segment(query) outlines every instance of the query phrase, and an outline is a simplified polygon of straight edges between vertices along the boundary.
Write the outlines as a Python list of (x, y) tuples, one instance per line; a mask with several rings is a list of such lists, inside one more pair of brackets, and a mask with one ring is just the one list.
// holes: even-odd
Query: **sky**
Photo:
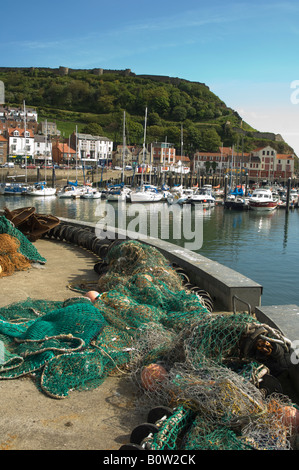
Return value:
[(61, 66), (78, 69), (90, 69), (97, 68), (123, 70), (129, 69), (136, 74), (167, 75), (205, 84), (230, 107), (237, 111), (243, 120), (258, 130), (280, 134), (299, 156), (299, 1), (253, 0), (248, 1), (218, 0), (152, 0), (148, 2), (144, 0), (84, 0), (52, 0), (48, 3), (32, 0), (26, 3), (16, 0), (12, 3), (4, 2), (1, 6), (0, 51), (0, 65), (7, 67), (46, 67), (57, 68)]

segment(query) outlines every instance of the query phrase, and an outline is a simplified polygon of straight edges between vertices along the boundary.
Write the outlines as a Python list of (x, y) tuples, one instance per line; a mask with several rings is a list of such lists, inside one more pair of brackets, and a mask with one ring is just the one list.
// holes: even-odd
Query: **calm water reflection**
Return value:
[[(298, 241), (299, 225), (299, 210), (292, 211), (288, 214), (283, 210), (278, 210), (270, 214), (265, 213), (260, 214), (253, 211), (243, 212), (226, 211), (221, 205), (209, 210), (206, 210), (202, 216), (203, 226), (203, 242), (201, 248), (197, 251), (204, 256), (219, 262), (247, 276), (262, 285), (264, 289), (262, 300), (262, 305), (285, 304), (299, 304), (298, 284), (299, 245)], [(59, 217), (63, 217), (96, 223), (104, 216), (110, 203), (102, 200), (60, 199), (56, 197), (40, 198), (1, 196), (0, 207), (6, 206), (10, 209), (35, 205), (37, 213), (50, 213)], [(168, 208), (167, 203), (146, 204), (146, 210), (151, 216), (156, 217), (159, 224), (159, 234), (167, 221)], [(184, 247), (185, 238), (175, 239), (173, 229), (177, 224), (178, 215), (174, 215), (174, 224), (170, 224), (169, 241)], [(118, 206), (115, 202), (111, 204), (115, 208), (116, 225), (118, 221)], [(128, 210), (132, 211), (132, 204), (125, 204), (120, 211)], [(129, 223), (135, 217), (131, 215), (126, 218)], [(195, 212), (193, 207), (192, 213), (194, 229), (195, 225), (194, 217)]]

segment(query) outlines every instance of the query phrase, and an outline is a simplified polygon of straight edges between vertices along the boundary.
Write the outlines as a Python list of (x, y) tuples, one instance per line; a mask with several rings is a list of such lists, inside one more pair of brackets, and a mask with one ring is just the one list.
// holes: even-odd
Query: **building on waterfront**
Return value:
[(26, 158), (28, 163), (31, 163), (33, 161), (35, 145), (34, 144), (34, 135), (32, 129), (10, 128), (3, 134), (8, 140), (8, 156), (7, 160), (19, 164), (24, 163)]
[(248, 153), (237, 153), (234, 148), (224, 147), (219, 148), (219, 152), (196, 152), (193, 161), (193, 171), (199, 174), (216, 174), (221, 176), (226, 175), (248, 175), (249, 179), (255, 181), (264, 180), (281, 182), (285, 182), (290, 178), (294, 178), (294, 164), (295, 156), (292, 154), (278, 154), (275, 149), (268, 145), (268, 146), (258, 148)]
[(233, 149), (230, 147), (219, 147), (218, 152), (199, 152), (199, 151), (194, 154), (193, 163), (192, 167), (194, 172), (200, 175), (203, 174), (216, 173), (221, 176), (228, 172), (230, 167), (233, 154)]
[(74, 132), (70, 137), (70, 146), (76, 151), (77, 157), (81, 164), (94, 166), (99, 165), (108, 165), (112, 164), (112, 159), (113, 141), (106, 137), (102, 136), (94, 136), (90, 134), (78, 133)]
[(36, 165), (41, 165), (45, 164), (48, 165), (52, 165), (52, 143), (48, 138), (47, 136), (39, 135), (35, 135), (34, 138), (34, 148), (33, 163)]
[[(113, 166), (122, 167), (123, 163), (125, 168), (127, 166), (137, 167), (142, 164), (143, 158), (143, 147), (137, 145), (133, 145), (129, 146), (118, 145), (116, 150), (113, 154), (112, 162)], [(144, 163), (149, 166), (151, 157), (150, 152), (145, 147), (144, 154)]]
[(7, 158), (8, 140), (4, 136), (0, 134), (0, 165), (2, 165), (6, 163), (7, 162)]
[(68, 143), (64, 142), (59, 142), (59, 140), (57, 140), (52, 143), (52, 149), (53, 163), (55, 163), (61, 165), (71, 165), (75, 164), (76, 160), (76, 151), (69, 146)]
[(280, 181), (286, 181), (290, 178), (294, 178), (294, 162), (295, 158), (293, 154), (278, 154), (277, 151), (270, 146), (258, 148), (251, 153), (247, 166), (248, 174), (249, 178), (263, 179)]
[(154, 167), (160, 167), (163, 172), (164, 167), (170, 166), (171, 164), (175, 164), (176, 150), (172, 143), (164, 142), (155, 142), (151, 144), (152, 163)]

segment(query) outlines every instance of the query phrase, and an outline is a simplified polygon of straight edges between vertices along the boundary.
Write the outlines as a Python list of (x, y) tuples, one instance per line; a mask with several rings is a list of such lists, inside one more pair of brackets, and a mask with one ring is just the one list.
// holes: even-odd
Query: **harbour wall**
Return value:
[[(248, 311), (253, 312), (256, 307), (261, 305), (261, 299), (263, 287), (259, 284), (239, 273), (199, 254), (162, 240), (149, 237), (145, 237), (140, 241), (158, 249), (170, 262), (181, 267), (187, 275), (191, 284), (199, 287), (209, 293), (217, 310), (222, 310), (230, 312), (235, 311)], [(82, 243), (86, 244), (88, 239), (84, 235), (83, 231), (90, 233), (90, 247), (96, 254), (100, 253), (103, 246), (108, 244), (115, 240), (122, 239), (136, 239), (136, 232), (133, 233), (112, 227), (107, 227), (104, 240), (96, 237), (96, 224), (92, 223), (77, 221), (72, 219), (60, 218), (60, 225), (52, 231), (52, 235), (62, 240), (66, 240), (67, 226), (77, 227), (81, 232)], [(78, 236), (76, 240), (78, 244)]]
[[(148, 238), (141, 241), (157, 249), (172, 263), (181, 267), (187, 275), (190, 283), (208, 292), (212, 299), (215, 312), (233, 312), (246, 311), (255, 315), (258, 321), (265, 323), (281, 331), (289, 340), (299, 342), (299, 307), (295, 305), (284, 305), (262, 306), (262, 299), (263, 287), (251, 279), (237, 272), (199, 254), (160, 239)], [(92, 252), (102, 258), (103, 249), (119, 239), (136, 239), (136, 233), (132, 233), (112, 227), (107, 227), (106, 238), (98, 238), (96, 234), (96, 224), (64, 218), (60, 218), (60, 224), (48, 232), (47, 237), (54, 238), (80, 246)], [(0, 216), (4, 212), (0, 210)], [(298, 378), (298, 390), (299, 388), (299, 376)]]

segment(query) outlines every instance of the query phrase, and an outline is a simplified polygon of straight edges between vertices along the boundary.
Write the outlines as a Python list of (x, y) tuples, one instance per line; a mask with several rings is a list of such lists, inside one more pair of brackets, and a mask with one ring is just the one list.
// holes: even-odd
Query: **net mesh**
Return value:
[[(230, 315), (212, 314), (205, 306), (199, 296), (185, 288), (182, 276), (174, 270), (158, 250), (136, 241), (125, 241), (114, 245), (109, 249), (105, 259), (107, 270), (98, 278), (97, 289), (100, 295), (94, 303), (84, 296), (72, 297), (63, 302), (29, 299), (0, 309), (0, 339), (3, 345), (3, 360), (0, 366), (0, 379), (11, 379), (31, 374), (42, 391), (53, 398), (66, 398), (72, 389), (85, 390), (99, 386), (108, 375), (124, 373), (132, 379), (138, 392), (137, 410), (143, 413), (157, 405), (169, 406), (174, 411), (170, 417), (159, 424), (159, 431), (146, 439), (146, 447), (152, 449), (289, 449), (294, 424), (285, 420), (285, 410), (293, 405), (290, 399), (280, 393), (268, 394), (260, 386), (262, 374), (269, 373), (273, 363), (277, 370), (284, 367), (283, 354), (279, 356), (273, 342), (279, 334), (274, 330), (266, 330), (271, 347), (262, 347), (257, 341), (259, 331), (265, 332), (265, 327), (246, 313)], [(153, 379), (151, 388), (145, 385), (143, 372), (153, 363), (166, 373)], [(282, 350), (287, 352), (287, 345), (282, 344)]]
[(9, 235), (4, 233), (5, 234), (0, 234), (0, 277), (3, 277), (11, 275), (16, 271), (21, 271), (29, 269), (31, 266), (30, 262), (25, 256), (18, 252), (20, 245), (20, 243), (18, 239)]
[(22, 232), (15, 227), (13, 223), (12, 223), (4, 216), (0, 216), (0, 234), (5, 234), (15, 238), (19, 241), (18, 252), (24, 256), (27, 259), (33, 262), (38, 262), (44, 264), (47, 260), (41, 256), (36, 248), (26, 237)]

